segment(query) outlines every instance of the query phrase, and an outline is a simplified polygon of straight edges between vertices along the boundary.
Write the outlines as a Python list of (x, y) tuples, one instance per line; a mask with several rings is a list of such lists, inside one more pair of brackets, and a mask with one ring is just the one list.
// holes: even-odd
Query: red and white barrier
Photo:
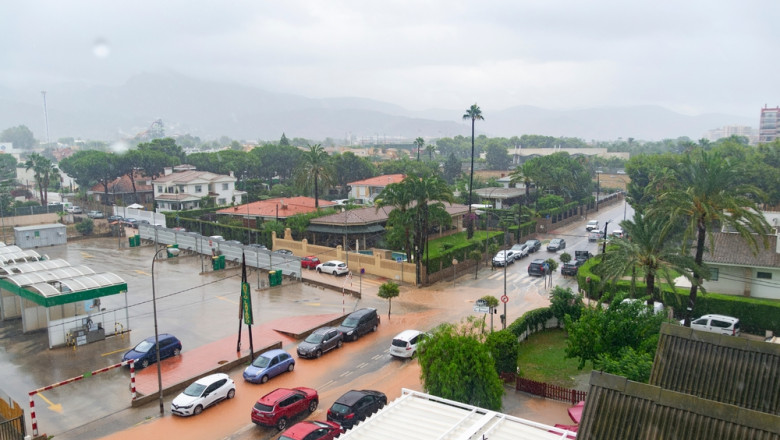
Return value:
[(130, 367), (131, 393), (132, 400), (136, 399), (134, 360), (129, 360), (87, 373), (86, 373), (81, 376), (74, 377), (63, 381), (40, 388), (29, 392), (30, 410), (31, 420), (33, 432), (33, 436), (38, 436), (37, 420), (35, 413), (35, 406), (33, 397), (37, 394), (70, 383), (78, 381), (109, 370), (127, 365)]

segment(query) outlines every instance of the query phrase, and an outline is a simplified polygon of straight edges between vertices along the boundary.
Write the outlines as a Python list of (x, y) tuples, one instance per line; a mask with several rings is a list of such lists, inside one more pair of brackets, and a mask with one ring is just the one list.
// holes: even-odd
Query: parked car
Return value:
[(240, 245), (244, 246), (242, 245), (244, 244), (240, 241), (238, 240), (227, 240), (223, 243), (227, 244)]
[(528, 274), (532, 276), (543, 276), (548, 266), (544, 259), (535, 259), (528, 265)]
[(405, 330), (394, 337), (391, 343), (390, 350), (390, 354), (395, 357), (404, 358), (411, 358), (415, 357), (417, 350), (418, 343), (425, 337), (425, 333), (417, 330)]
[[(134, 359), (136, 368), (144, 368), (157, 361), (157, 353), (155, 349), (155, 336), (151, 336), (138, 343), (134, 348), (123, 354), (122, 361)], [(163, 333), (158, 335), (160, 350), (160, 360), (173, 356), (177, 356), (181, 353), (182, 347), (181, 341), (171, 334)]]
[(125, 219), (121, 216), (116, 215), (112, 215), (108, 217), (107, 220), (109, 223), (120, 222), (120, 223), (124, 222)]
[(246, 246), (258, 249), (267, 250), (267, 248), (265, 245), (261, 244), (253, 243), (251, 243)]
[(619, 229), (615, 229), (611, 234), (613, 237), (618, 238), (624, 238), (624, 232), (622, 229), (618, 228)]
[(386, 405), (387, 401), (386, 395), (382, 392), (371, 390), (351, 390), (338, 398), (327, 412), (327, 420), (335, 422), (339, 424), (345, 429), (349, 429)]
[(227, 374), (221, 373), (216, 373), (199, 379), (190, 385), (171, 402), (171, 413), (181, 416), (199, 415), (206, 408), (226, 399), (232, 399), (235, 395), (236, 388), (234, 382)]
[[(626, 298), (621, 301), (622, 304), (640, 303), (644, 307), (644, 311), (641, 313), (646, 313), (651, 307), (644, 301), (639, 299), (631, 298)], [(665, 312), (664, 304), (659, 301), (654, 301), (652, 308), (654, 314), (664, 314)]]
[(529, 254), (537, 251), (540, 250), (541, 246), (541, 241), (534, 239), (530, 239), (525, 242), (525, 245), (528, 246), (529, 251)]
[(302, 268), (311, 269), (316, 269), (317, 265), (319, 265), (321, 262), (318, 257), (314, 256), (306, 256), (301, 259), (301, 266)]
[(603, 232), (599, 230), (593, 230), (588, 233), (588, 241), (591, 242), (595, 242), (599, 240), (603, 237)]
[(334, 422), (322, 421), (304, 421), (296, 424), (284, 431), (278, 440), (330, 440), (334, 439), (346, 431), (341, 426)]
[(300, 343), (297, 349), (297, 353), (298, 357), (307, 358), (318, 358), (324, 353), (333, 349), (342, 347), (344, 338), (344, 334), (335, 327), (322, 327), (311, 333), (304, 341)]
[(103, 212), (96, 210), (95, 210), (88, 211), (87, 216), (88, 217), (94, 219), (101, 219), (105, 217), (103, 213)]
[(587, 222), (585, 229), (589, 232), (593, 230), (599, 230), (599, 221), (597, 220), (591, 220)]
[(76, 205), (73, 205), (69, 207), (65, 210), (69, 213), (76, 214), (82, 214), (83, 212), (82, 208), (81, 207)]
[(592, 253), (588, 251), (584, 251), (576, 250), (575, 252), (574, 259), (582, 262), (580, 265), (582, 264), (589, 259), (593, 257)]
[[(691, 328), (697, 330), (735, 336), (740, 336), (740, 319), (733, 317), (724, 315), (712, 314), (707, 314), (691, 321)], [(685, 320), (681, 320), (680, 323), (683, 324)]]
[(295, 365), (295, 359), (288, 353), (281, 349), (273, 349), (258, 355), (244, 371), (243, 376), (245, 380), (251, 383), (266, 383), (269, 379), (285, 372), (293, 372)]
[(336, 260), (332, 260), (316, 265), (316, 271), (320, 273), (329, 273), (335, 275), (340, 275), (347, 274), (349, 271), (347, 266), (344, 262)]
[(150, 222), (146, 220), (142, 219), (139, 219), (131, 226), (137, 229), (139, 226), (140, 225), (150, 225)]
[(560, 238), (554, 238), (548, 243), (547, 248), (548, 251), (557, 251), (565, 249), (566, 245), (566, 243), (564, 239)]
[(525, 244), (515, 244), (509, 249), (514, 252), (514, 256), (515, 260), (521, 259), (529, 255), (529, 246)]
[(293, 255), (293, 253), (291, 250), (285, 249), (277, 249), (279, 250), (275, 250), (272, 252), (284, 255)]
[(317, 409), (319, 397), (317, 391), (311, 388), (303, 387), (289, 388), (279, 388), (259, 398), (253, 407), (251, 414), (251, 420), (256, 424), (264, 426), (275, 427), (280, 430), (284, 430), (287, 426), (289, 421), (307, 410), (312, 413)]
[(137, 220), (133, 218), (125, 218), (123, 222), (124, 225), (128, 227), (130, 227), (137, 228), (138, 220)]
[(495, 255), (492, 260), (492, 265), (495, 267), (499, 266), (502, 267), (506, 265), (514, 263), (514, 253), (510, 250), (502, 250)]
[(364, 308), (353, 312), (346, 317), (338, 328), (338, 330), (344, 334), (345, 341), (355, 341), (361, 336), (369, 332), (375, 332), (380, 322), (376, 309), (372, 308)]
[(573, 276), (577, 275), (579, 267), (582, 263), (577, 260), (572, 260), (572, 261), (565, 263), (561, 266), (561, 274), (565, 276)]

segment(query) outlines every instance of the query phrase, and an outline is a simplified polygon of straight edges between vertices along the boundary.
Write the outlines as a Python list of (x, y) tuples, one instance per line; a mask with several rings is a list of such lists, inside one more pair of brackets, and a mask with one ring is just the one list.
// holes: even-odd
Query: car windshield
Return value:
[(149, 351), (154, 345), (154, 343), (149, 341), (141, 341), (134, 349), (134, 350), (141, 353), (145, 353)]
[(270, 362), (270, 358), (269, 358), (262, 356), (258, 356), (252, 363), (253, 366), (260, 368), (264, 368), (268, 366)]
[(343, 321), (342, 326), (352, 328), (356, 327), (360, 319), (352, 317), (348, 317)]
[(324, 334), (320, 333), (314, 333), (310, 335), (305, 339), (305, 342), (315, 344), (321, 343), (324, 338)]
[(347, 406), (340, 403), (334, 403), (331, 408), (331, 412), (336, 413), (341, 415), (348, 414), (350, 411), (350, 407)]
[(193, 383), (186, 388), (183, 393), (184, 394), (188, 396), (197, 397), (201, 395), (203, 391), (206, 387), (206, 385), (201, 384), (197, 383)]
[(530, 240), (525, 243), (525, 244), (529, 246), (533, 246), (535, 242), (532, 240)]

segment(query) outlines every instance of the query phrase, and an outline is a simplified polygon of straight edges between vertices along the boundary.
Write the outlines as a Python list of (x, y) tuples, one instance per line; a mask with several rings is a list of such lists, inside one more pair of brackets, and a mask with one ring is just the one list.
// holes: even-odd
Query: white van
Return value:
[[(691, 328), (697, 330), (736, 336), (740, 336), (740, 322), (738, 318), (723, 315), (709, 314), (696, 319), (692, 320), (691, 324)], [(684, 324), (684, 320), (680, 322)]]

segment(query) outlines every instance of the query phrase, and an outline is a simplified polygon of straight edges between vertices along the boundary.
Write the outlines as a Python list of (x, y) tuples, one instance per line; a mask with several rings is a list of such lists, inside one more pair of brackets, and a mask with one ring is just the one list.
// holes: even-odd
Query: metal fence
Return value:
[(25, 436), (25, 427), (26, 429), (24, 414), (22, 414), (14, 418), (0, 421), (0, 440), (23, 440)]
[(247, 266), (269, 271), (283, 271), (281, 274), (301, 280), (301, 259), (293, 255), (283, 254), (260, 248), (203, 236), (195, 232), (184, 232), (164, 227), (140, 224), (138, 229), (141, 239), (164, 245), (171, 245), (176, 244), (180, 250), (184, 250), (208, 256), (224, 255), (226, 261), (233, 263), (240, 264), (244, 255)]

